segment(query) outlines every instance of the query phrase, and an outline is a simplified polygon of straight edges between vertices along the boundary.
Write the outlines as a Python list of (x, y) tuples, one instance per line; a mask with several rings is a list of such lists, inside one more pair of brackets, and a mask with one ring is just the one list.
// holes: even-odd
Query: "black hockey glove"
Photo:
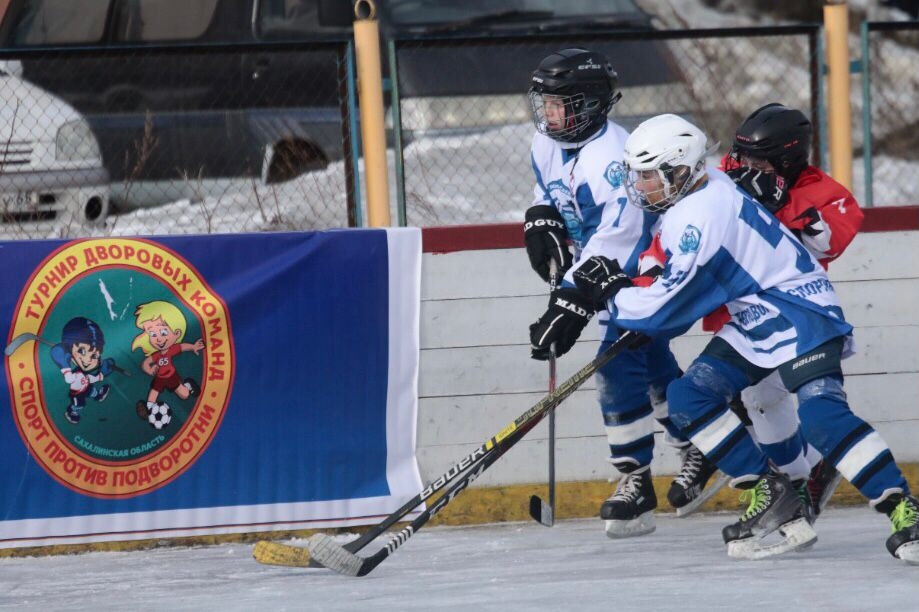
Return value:
[(624, 273), (616, 260), (611, 260), (602, 256), (592, 256), (576, 269), (573, 275), (575, 284), (590, 300), (595, 310), (607, 310), (607, 302), (614, 297), (621, 289), (633, 286), (633, 283), (629, 276)]
[(774, 173), (765, 173), (746, 166), (727, 171), (728, 176), (739, 186), (771, 212), (774, 213), (787, 203), (789, 186), (782, 177)]
[(595, 312), (588, 299), (575, 287), (563, 287), (554, 291), (550, 296), (548, 309), (537, 321), (530, 326), (531, 358), (538, 360), (548, 360), (551, 356), (552, 345), (555, 344), (555, 356), (562, 356), (570, 350)]
[(563, 276), (573, 262), (572, 256), (567, 245), (568, 233), (564, 220), (556, 208), (548, 205), (537, 205), (529, 208), (525, 214), (524, 235), (526, 250), (532, 267), (544, 281), (549, 282), (549, 264), (552, 259), (556, 262), (559, 277)]

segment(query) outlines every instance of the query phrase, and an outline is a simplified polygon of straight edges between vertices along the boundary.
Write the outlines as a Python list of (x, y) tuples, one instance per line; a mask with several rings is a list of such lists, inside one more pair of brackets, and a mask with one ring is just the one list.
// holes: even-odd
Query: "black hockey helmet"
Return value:
[(779, 103), (770, 103), (758, 109), (745, 119), (736, 132), (731, 155), (737, 160), (741, 156), (767, 160), (774, 167), (776, 174), (785, 179), (789, 184), (793, 184), (800, 174), (809, 163), (812, 132), (811, 122), (801, 111), (789, 108)]
[[(542, 60), (532, 75), (531, 86), (528, 93), (537, 130), (558, 141), (574, 143), (583, 141), (598, 131), (605, 122), (612, 107), (622, 96), (617, 90), (618, 76), (608, 60), (603, 54), (580, 48), (569, 48), (551, 54)], [(555, 97), (565, 106), (565, 123), (563, 127), (550, 129), (546, 118), (543, 95)]]

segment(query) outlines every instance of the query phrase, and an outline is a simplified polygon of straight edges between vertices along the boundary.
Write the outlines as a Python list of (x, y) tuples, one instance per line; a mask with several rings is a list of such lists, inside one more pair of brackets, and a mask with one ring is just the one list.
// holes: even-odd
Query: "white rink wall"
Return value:
[[(532, 405), (547, 393), (548, 365), (529, 359), (528, 326), (547, 305), (546, 287), (530, 268), (523, 249), (499, 249), (438, 254), (424, 253), (422, 270), (421, 349), (417, 450), (422, 479), (429, 482)], [(899, 462), (919, 462), (919, 256), (919, 231), (862, 233), (829, 271), (849, 321), (854, 325), (858, 353), (843, 362), (850, 403), (856, 413), (871, 423), (885, 438)], [(563, 481), (608, 479), (616, 473), (607, 462), (608, 451), (593, 382), (589, 381), (559, 408), (557, 416), (556, 479)], [(547, 426), (545, 421), (475, 482), (474, 486), (496, 486), (545, 481), (547, 474)], [(596, 322), (591, 323), (573, 350), (558, 361), (559, 383), (593, 358), (600, 340)], [(671, 344), (681, 366), (686, 368), (711, 337), (697, 326)], [(653, 469), (656, 474), (674, 474), (679, 467), (676, 452), (664, 444), (658, 430)]]

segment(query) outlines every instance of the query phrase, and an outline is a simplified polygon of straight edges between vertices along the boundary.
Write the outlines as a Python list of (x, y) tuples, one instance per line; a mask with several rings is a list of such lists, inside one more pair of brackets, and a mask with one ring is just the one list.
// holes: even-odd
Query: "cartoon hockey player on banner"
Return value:
[(96, 385), (115, 369), (115, 359), (101, 359), (105, 341), (103, 332), (97, 323), (84, 317), (75, 317), (64, 325), (61, 336), (61, 342), (51, 347), (51, 357), (60, 369), (69, 388), (70, 402), (64, 413), (66, 419), (73, 424), (79, 423), (87, 398), (103, 403), (111, 389), (109, 384)]

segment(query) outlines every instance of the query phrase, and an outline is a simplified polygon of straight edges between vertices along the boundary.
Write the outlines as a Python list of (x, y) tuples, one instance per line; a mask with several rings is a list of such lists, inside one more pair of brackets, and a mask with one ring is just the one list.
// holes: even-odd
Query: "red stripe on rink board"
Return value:
[[(502, 224), (455, 226), (422, 228), (423, 253), (447, 253), (471, 250), (483, 250), (513, 248), (520, 248), (524, 247), (522, 223), (506, 223)], [(860, 232), (919, 231), (919, 205), (911, 206), (864, 208), (865, 218)]]

